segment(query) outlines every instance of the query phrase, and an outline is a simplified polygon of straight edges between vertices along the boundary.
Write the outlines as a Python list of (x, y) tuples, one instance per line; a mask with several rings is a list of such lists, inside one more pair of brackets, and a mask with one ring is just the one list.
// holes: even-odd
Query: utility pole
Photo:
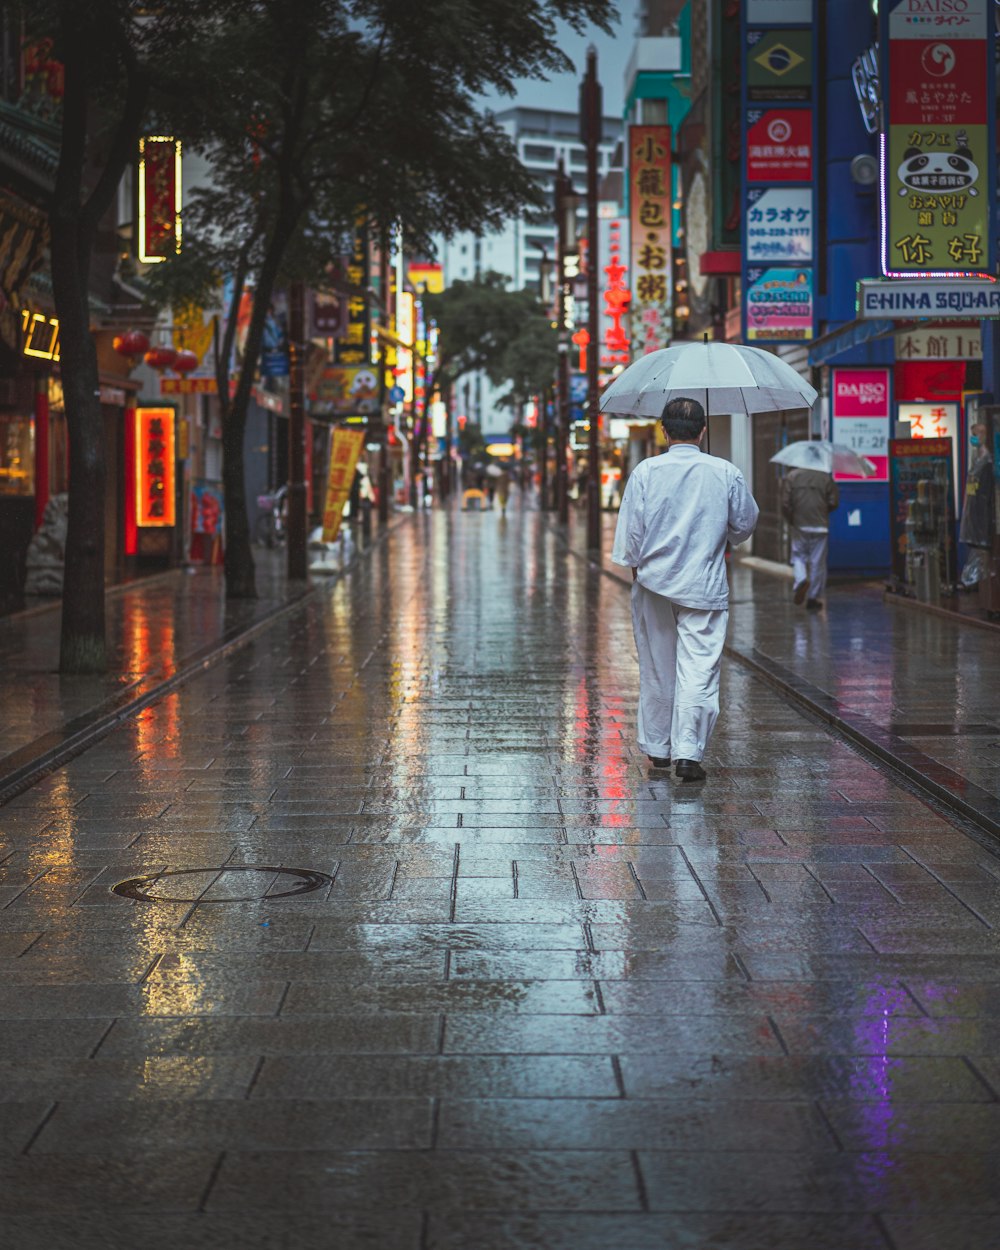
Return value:
[(304, 284), (300, 281), (293, 281), (289, 293), (289, 456), (287, 510), (287, 576), (290, 581), (302, 581), (308, 578), (305, 460), (305, 357), (306, 349)]
[(555, 438), (556, 463), (555, 472), (556, 506), (560, 523), (568, 524), (567, 441), (569, 422), (569, 344), (566, 323), (566, 278), (565, 271), (568, 240), (567, 236), (568, 182), (563, 163), (560, 158), (556, 179), (557, 258), (558, 373), (557, 378), (557, 402)]
[(601, 518), (599, 428), (600, 422), (598, 380), (599, 340), (598, 277), (599, 263), (598, 244), (598, 146), (601, 134), (602, 95), (597, 75), (597, 52), (591, 45), (587, 54), (587, 73), (581, 88), (581, 123), (587, 158), (587, 278), (589, 343), (587, 361), (589, 432), (587, 502), (587, 545), (589, 550), (599, 550), (601, 546)]

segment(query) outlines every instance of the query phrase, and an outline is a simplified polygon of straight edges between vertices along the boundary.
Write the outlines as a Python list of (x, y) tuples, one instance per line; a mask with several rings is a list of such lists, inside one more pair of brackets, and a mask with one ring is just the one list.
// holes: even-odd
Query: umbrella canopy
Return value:
[(817, 397), (817, 393), (796, 371), (772, 353), (756, 348), (726, 343), (698, 342), (680, 344), (646, 354), (623, 371), (601, 395), (600, 410), (608, 413), (659, 418), (670, 399), (685, 397), (699, 400), (708, 416), (811, 408)]
[(806, 468), (827, 473), (835, 472), (841, 474), (866, 477), (871, 476), (876, 472), (876, 466), (868, 459), (860, 456), (845, 445), (822, 440), (792, 442), (769, 459), (773, 463), (792, 468)]

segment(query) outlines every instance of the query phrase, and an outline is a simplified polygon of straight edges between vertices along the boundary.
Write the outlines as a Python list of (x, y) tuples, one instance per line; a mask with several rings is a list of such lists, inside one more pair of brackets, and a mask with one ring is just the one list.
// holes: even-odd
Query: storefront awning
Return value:
[(809, 363), (815, 366), (827, 363), (849, 350), (866, 342), (885, 337), (894, 333), (897, 325), (891, 320), (866, 320), (856, 319), (815, 340), (809, 347)]

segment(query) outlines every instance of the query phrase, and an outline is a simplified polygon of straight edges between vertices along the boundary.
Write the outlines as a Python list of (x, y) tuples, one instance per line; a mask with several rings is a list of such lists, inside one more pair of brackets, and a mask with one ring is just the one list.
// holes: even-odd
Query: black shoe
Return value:
[(805, 579), (793, 587), (793, 601), (799, 607), (805, 601), (809, 586), (809, 580)]
[(807, 599), (806, 606), (807, 610), (816, 611), (823, 609), (823, 602), (817, 599)]
[(686, 782), (705, 780), (707, 776), (706, 772), (698, 761), (678, 759), (676, 762), (676, 774), (679, 779)]
[(669, 770), (671, 763), (670, 757), (661, 757), (647, 756), (651, 764), (654, 769), (665, 769)]

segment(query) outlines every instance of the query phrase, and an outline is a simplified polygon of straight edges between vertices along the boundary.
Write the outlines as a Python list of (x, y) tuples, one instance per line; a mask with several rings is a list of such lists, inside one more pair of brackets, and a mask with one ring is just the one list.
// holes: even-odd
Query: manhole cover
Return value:
[(173, 902), (192, 903), (268, 901), (302, 895), (332, 884), (332, 876), (313, 870), (267, 866), (232, 865), (223, 867), (169, 871), (122, 881), (112, 887), (112, 893), (141, 902)]

